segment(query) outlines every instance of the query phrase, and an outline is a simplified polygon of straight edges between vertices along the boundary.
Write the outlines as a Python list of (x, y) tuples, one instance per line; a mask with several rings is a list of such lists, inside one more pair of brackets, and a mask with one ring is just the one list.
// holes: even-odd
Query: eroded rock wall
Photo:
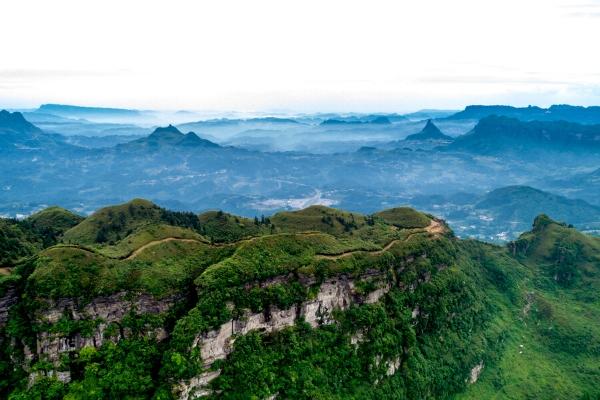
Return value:
[[(38, 312), (36, 316), (36, 322), (40, 324), (56, 324), (63, 316), (74, 321), (88, 320), (98, 322), (91, 335), (82, 336), (81, 334), (67, 335), (61, 333), (41, 332), (37, 334), (37, 343), (36, 356), (52, 361), (57, 361), (62, 353), (77, 351), (86, 346), (100, 347), (108, 339), (105, 334), (106, 328), (112, 323), (120, 324), (124, 317), (132, 311), (137, 315), (148, 314), (161, 314), (169, 311), (180, 298), (176, 296), (158, 299), (146, 294), (139, 294), (133, 295), (122, 292), (115, 294), (96, 298), (89, 303), (80, 307), (75, 299), (62, 299), (57, 301), (49, 302), (47, 308)], [(161, 327), (150, 332), (159, 340), (166, 338), (166, 333)], [(121, 329), (114, 339), (117, 340), (128, 335), (127, 329)]]
[[(334, 310), (346, 310), (353, 304), (374, 303), (380, 300), (390, 289), (391, 285), (383, 280), (385, 274), (380, 271), (375, 272), (371, 271), (355, 280), (345, 276), (328, 279), (321, 284), (315, 298), (284, 310), (273, 307), (261, 313), (246, 313), (242, 318), (228, 321), (219, 328), (198, 336), (193, 343), (193, 347), (199, 346), (202, 359), (207, 372), (187, 382), (181, 382), (176, 389), (180, 399), (188, 400), (200, 397), (207, 394), (207, 384), (218, 375), (219, 371), (207, 371), (216, 360), (224, 359), (232, 350), (235, 337), (256, 330), (268, 333), (274, 332), (294, 325), (297, 320), (301, 318), (313, 327), (334, 323), (332, 314)], [(355, 282), (362, 279), (367, 279), (375, 282), (377, 288), (373, 291), (363, 295), (357, 290)]]

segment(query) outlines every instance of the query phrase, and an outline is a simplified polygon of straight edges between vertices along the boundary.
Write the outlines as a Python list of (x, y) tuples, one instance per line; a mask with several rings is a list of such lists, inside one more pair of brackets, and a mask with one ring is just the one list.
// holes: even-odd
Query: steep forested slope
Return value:
[(457, 239), (443, 221), (407, 208), (390, 209), (368, 216), (320, 206), (251, 220), (219, 212), (198, 215), (168, 211), (141, 199), (129, 203), (103, 209), (80, 222), (54, 209), (32, 218), (30, 226), (47, 226), (47, 217), (66, 222), (50, 244), (40, 239), (39, 231), (27, 231), (18, 221), (3, 221), (2, 232), (20, 250), (11, 251), (10, 266), (0, 280), (0, 396), (13, 398), (74, 399), (130, 398), (299, 398), (377, 399), (386, 398), (581, 398), (600, 395), (596, 383), (600, 376), (598, 305), (599, 242), (545, 216), (537, 217), (533, 229), (506, 248)]

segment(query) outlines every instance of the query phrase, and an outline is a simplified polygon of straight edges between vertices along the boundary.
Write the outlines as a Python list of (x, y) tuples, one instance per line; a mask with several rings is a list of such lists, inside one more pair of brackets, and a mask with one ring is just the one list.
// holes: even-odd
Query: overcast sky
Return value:
[(2, 2), (0, 22), (0, 107), (26, 107), (48, 102), (88, 105), (165, 109), (264, 111), (407, 111), (422, 108), (458, 108), (471, 103), (485, 104), (548, 105), (553, 103), (600, 104), (600, 0), (577, 1), (529, 0), (378, 1), (326, 0), (221, 1), (21, 0)]

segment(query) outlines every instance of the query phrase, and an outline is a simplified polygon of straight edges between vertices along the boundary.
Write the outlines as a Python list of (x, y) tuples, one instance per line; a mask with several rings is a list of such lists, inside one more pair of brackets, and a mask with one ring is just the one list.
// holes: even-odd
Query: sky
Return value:
[(506, 0), (400, 1), (308, 0), (298, 1), (276, 0), (167, 1), (139, 0), (21, 0), (3, 2), (0, 29), (0, 107), (34, 107), (42, 103), (55, 103), (151, 109), (284, 112), (349, 111), (362, 112), (403, 112), (425, 108), (457, 109), (469, 104), (548, 105), (558, 103), (600, 105), (600, 0)]

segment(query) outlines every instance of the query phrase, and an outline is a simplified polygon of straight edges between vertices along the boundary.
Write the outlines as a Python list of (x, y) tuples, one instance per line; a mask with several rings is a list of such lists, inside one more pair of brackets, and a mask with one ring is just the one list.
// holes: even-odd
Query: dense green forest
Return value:
[(595, 399), (600, 397), (600, 247), (600, 241), (540, 214), (530, 231), (503, 247), (457, 238), (443, 221), (408, 208), (395, 208), (368, 216), (319, 206), (250, 219), (215, 211), (199, 215), (168, 211), (142, 199), (124, 204), (102, 209), (85, 219), (54, 206), (23, 220), (0, 220), (0, 397), (12, 399), (171, 399), (175, 398), (254, 399), (488, 399)]

